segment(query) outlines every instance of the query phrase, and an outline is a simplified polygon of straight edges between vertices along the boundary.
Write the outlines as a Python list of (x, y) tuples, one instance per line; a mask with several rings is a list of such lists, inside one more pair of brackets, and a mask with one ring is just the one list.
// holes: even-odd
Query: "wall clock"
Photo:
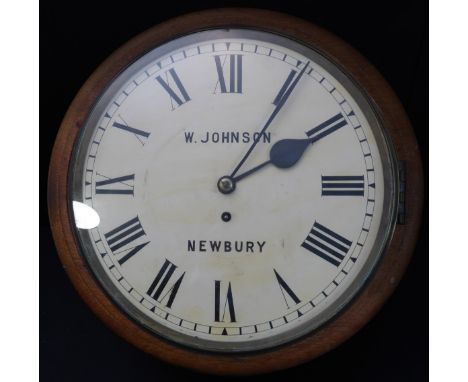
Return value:
[(65, 116), (54, 146), (49, 175), (49, 212), (54, 237), (62, 263), (82, 298), (109, 327), (134, 345), (166, 361), (189, 368), (217, 374), (249, 374), (278, 370), (310, 360), (347, 340), (373, 316), (395, 288), (409, 260), (416, 241), (422, 206), (422, 174), (418, 148), (407, 116), (387, 83), (363, 57), (335, 36), (300, 19), (272, 12), (248, 9), (224, 9), (191, 14), (163, 23), (134, 38), (108, 58), (82, 87)]

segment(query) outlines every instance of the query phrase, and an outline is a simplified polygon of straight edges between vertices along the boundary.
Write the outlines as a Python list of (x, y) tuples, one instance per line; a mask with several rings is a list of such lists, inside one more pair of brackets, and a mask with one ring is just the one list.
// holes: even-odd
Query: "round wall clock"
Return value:
[(396, 286), (409, 260), (416, 241), (422, 204), (422, 175), (418, 147), (408, 120), (396, 96), (375, 69), (351, 47), (322, 29), (298, 19), (273, 12), (247, 9), (222, 10), (191, 14), (163, 23), (134, 38), (108, 58), (84, 84), (65, 116), (54, 147), (49, 176), (49, 210), (54, 237), (62, 263), (82, 298), (107, 325), (132, 344), (166, 361), (189, 368), (217, 374), (245, 374), (272, 371), (306, 362), (347, 340), (375, 314)]

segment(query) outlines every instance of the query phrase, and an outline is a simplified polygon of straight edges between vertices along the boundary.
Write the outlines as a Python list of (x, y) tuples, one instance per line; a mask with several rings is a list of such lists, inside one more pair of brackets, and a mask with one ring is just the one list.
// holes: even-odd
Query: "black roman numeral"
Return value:
[(111, 250), (116, 257), (121, 257), (118, 261), (121, 266), (123, 264), (146, 246), (149, 242), (142, 243), (130, 248), (124, 248), (122, 251), (116, 252), (120, 249), (135, 241), (146, 234), (142, 227), (138, 217), (137, 217), (133, 218), (112, 230), (108, 232), (104, 235)]
[(144, 145), (145, 141), (144, 139), (146, 139), (149, 137), (150, 133), (147, 132), (142, 130), (137, 129), (133, 127), (128, 126), (128, 124), (124, 123), (114, 122), (112, 126), (117, 128), (128, 132), (134, 134), (141, 144)]
[(169, 260), (165, 259), (165, 261), (148, 290), (147, 294), (160, 303), (165, 302), (166, 307), (171, 308), (180, 286), (185, 275), (185, 271), (173, 284), (167, 288), (166, 288), (172, 277), (177, 267), (177, 266), (170, 262)]
[(306, 135), (314, 141), (318, 140), (334, 132), (340, 128), (346, 125), (347, 123), (344, 117), (340, 112), (338, 114), (327, 120), (316, 127), (306, 132)]
[(287, 296), (289, 297), (289, 300), (291, 300), (296, 304), (300, 303), (300, 301), (301, 301), (289, 286), (279, 274), (275, 269), (273, 269), (277, 280), (279, 284), (280, 289), (287, 307), (289, 309), (290, 307)]
[[(182, 105), (191, 100), (179, 77), (176, 72), (174, 68), (172, 68), (165, 72), (165, 81), (160, 75), (155, 78), (163, 88), (170, 96), (172, 111), (177, 107)], [(172, 82), (176, 87), (171, 87)], [(176, 107), (174, 104), (175, 101)]]
[(348, 252), (352, 244), (352, 242), (345, 238), (322, 225), (317, 222), (315, 222), (310, 232), (302, 244), (303, 247), (323, 259), (338, 267)]
[(294, 78), (297, 73), (298, 72), (293, 69), (292, 68), (286, 80), (279, 91), (274, 100), (273, 103), (277, 107), (285, 93), (291, 84), (294, 79)]
[(99, 173), (98, 175), (107, 179), (95, 182), (95, 190), (96, 194), (103, 194), (126, 195), (134, 195), (134, 174), (128, 175), (123, 176), (115, 178), (109, 178)]
[[(224, 308), (222, 309), (220, 296), (221, 294), (221, 281), (215, 279), (215, 317), (214, 322), (224, 322), (226, 314), (226, 308), (228, 308), (230, 318), (230, 322), (236, 322), (233, 298), (231, 286), (230, 281), (228, 284), (226, 299), (224, 304)], [(223, 315), (221, 317), (221, 310)]]
[(364, 196), (364, 175), (358, 176), (322, 176), (322, 196)]
[[(215, 94), (219, 83), (220, 93), (242, 93), (242, 55), (236, 54), (230, 54), (228, 55), (215, 55), (214, 58), (216, 66), (218, 77), (218, 81), (215, 88)], [(223, 69), (227, 67), (227, 71), (229, 80), (229, 89), (227, 86), (226, 77)]]

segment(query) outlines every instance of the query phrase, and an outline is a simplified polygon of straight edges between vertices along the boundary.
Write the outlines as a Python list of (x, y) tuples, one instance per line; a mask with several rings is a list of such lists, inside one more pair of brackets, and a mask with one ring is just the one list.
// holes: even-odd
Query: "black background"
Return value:
[[(214, 380), (218, 378), (195, 373), (166, 364), (144, 353), (122, 340), (99, 321), (79, 298), (61, 266), (50, 233), (46, 202), (46, 181), (51, 149), (60, 123), (72, 99), (89, 75), (108, 55), (133, 36), (162, 21), (191, 11), (228, 6), (246, 6), (276, 10), (306, 19), (325, 28), (346, 40), (371, 61), (384, 76), (400, 98), (412, 122), (422, 153), (426, 175), (428, 159), (428, 4), (424, 1), (347, 2), (257, 1), (153, 1), (101, 2), (96, 0), (92, 2), (40, 2), (40, 153), (40, 376), (43, 381), (122, 381), (175, 379), (180, 380)], [(290, 381), (303, 379), (335, 381), (426, 381), (428, 377), (428, 235), (426, 211), (420, 238), (412, 261), (399, 287), (380, 312), (368, 325), (345, 344), (305, 365), (268, 375), (253, 377), (257, 380), (286, 379)]]

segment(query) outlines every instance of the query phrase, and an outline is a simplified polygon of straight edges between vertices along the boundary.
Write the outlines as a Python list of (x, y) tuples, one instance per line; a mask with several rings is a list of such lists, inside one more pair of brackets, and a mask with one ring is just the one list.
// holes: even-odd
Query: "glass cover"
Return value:
[(312, 331), (336, 315), (362, 287), (382, 253), (394, 228), (397, 181), (392, 151), (370, 102), (354, 83), (331, 62), (311, 48), (276, 34), (246, 29), (209, 30), (184, 36), (148, 52), (116, 77), (100, 97), (85, 124), (75, 149), (70, 183), (74, 216), (83, 256), (107, 293), (129, 317), (158, 335), (184, 345), (207, 350), (228, 352), (257, 350), (285, 343)]

